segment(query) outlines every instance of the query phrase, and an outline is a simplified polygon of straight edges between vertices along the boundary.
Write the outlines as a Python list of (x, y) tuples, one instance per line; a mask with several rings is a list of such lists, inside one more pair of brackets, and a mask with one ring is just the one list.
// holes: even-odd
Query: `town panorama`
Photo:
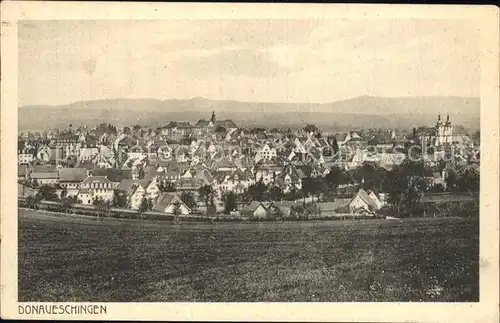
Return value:
[[(479, 133), (454, 133), (450, 117), (438, 115), (435, 126), (413, 128), (399, 134), (392, 129), (364, 129), (335, 133), (322, 131), (312, 124), (305, 124), (301, 129), (245, 127), (230, 120), (218, 120), (215, 110), (212, 115), (195, 123), (174, 121), (154, 129), (135, 124), (117, 129), (113, 124), (101, 123), (93, 127), (70, 125), (65, 129), (49, 129), (44, 132), (20, 132), (18, 143), (18, 183), (20, 203), (34, 208), (45, 201), (56, 203), (61, 210), (78, 213), (92, 212), (102, 217), (130, 210), (144, 217), (168, 215), (176, 219), (188, 216), (250, 220), (281, 220), (346, 217), (427, 216), (450, 212), (478, 213), (479, 167)], [(465, 201), (476, 206), (456, 210), (456, 204)], [(452, 208), (444, 210), (441, 204)]]

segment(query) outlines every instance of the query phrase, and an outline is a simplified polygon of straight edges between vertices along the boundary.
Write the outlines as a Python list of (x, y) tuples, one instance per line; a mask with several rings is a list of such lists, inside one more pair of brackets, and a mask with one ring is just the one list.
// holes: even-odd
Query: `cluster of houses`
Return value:
[[(187, 122), (171, 122), (165, 126), (154, 129), (137, 126), (117, 130), (113, 125), (103, 123), (92, 129), (82, 127), (38, 133), (20, 134), (18, 144), (18, 183), (20, 197), (29, 194), (25, 184), (32, 183), (55, 186), (67, 195), (76, 197), (79, 203), (89, 205), (97, 198), (111, 202), (117, 193), (125, 199), (127, 208), (137, 210), (144, 198), (153, 201), (153, 210), (172, 214), (175, 205), (180, 205), (180, 214), (188, 214), (195, 211), (184, 203), (180, 197), (183, 191), (196, 193), (203, 186), (211, 186), (215, 192), (215, 201), (218, 208), (223, 208), (222, 198), (226, 192), (242, 193), (250, 186), (260, 181), (266, 185), (279, 187), (284, 193), (294, 190), (301, 190), (304, 178), (325, 177), (333, 167), (349, 170), (357, 168), (368, 162), (389, 169), (402, 163), (407, 155), (405, 148), (411, 140), (390, 130), (376, 130), (328, 134), (301, 130), (295, 131), (271, 131), (264, 129), (246, 129), (239, 127), (231, 120), (218, 121), (214, 112), (209, 120), (200, 120), (194, 126)], [(341, 212), (346, 213), (362, 209), (371, 210), (383, 207), (383, 198), (372, 192), (367, 192), (354, 185), (345, 189), (352, 192), (348, 198), (323, 205), (323, 212)], [(241, 212), (261, 216), (278, 207), (287, 213), (292, 208), (293, 202), (287, 203), (278, 201), (263, 203), (255, 201), (241, 207)], [(166, 186), (174, 188), (166, 192), (160, 188)], [(203, 209), (203, 203), (199, 201), (199, 208)]]
[[(372, 191), (368, 192), (363, 189), (356, 188), (356, 192), (351, 198), (336, 198), (334, 202), (324, 202), (315, 204), (316, 209), (311, 212), (312, 216), (321, 216), (334, 214), (337, 216), (358, 214), (356, 215), (373, 215), (376, 211), (381, 209), (384, 204), (376, 193)], [(263, 202), (253, 201), (243, 207), (239, 213), (243, 215), (255, 218), (266, 218), (274, 214), (280, 214), (285, 218), (290, 216), (300, 204), (293, 201), (279, 201)]]

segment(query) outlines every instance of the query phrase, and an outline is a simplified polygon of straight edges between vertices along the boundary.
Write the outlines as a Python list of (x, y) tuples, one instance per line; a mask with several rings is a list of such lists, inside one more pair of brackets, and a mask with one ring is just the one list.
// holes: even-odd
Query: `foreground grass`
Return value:
[(106, 220), (102, 221), (46, 216), (29, 211), (20, 211), (19, 224), (19, 301), (233, 301), (479, 301), (479, 219), (441, 219), (346, 221), (298, 223), (234, 224), (192, 224), (146, 223), (135, 221)]

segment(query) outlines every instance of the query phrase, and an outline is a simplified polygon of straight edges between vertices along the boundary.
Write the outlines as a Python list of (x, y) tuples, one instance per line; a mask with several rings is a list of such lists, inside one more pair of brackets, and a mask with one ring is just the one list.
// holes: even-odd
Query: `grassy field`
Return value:
[(49, 216), (34, 212), (19, 210), (19, 301), (231, 301), (479, 301), (479, 219), (426, 219), (311, 222), (304, 223), (196, 224), (145, 223), (133, 220), (97, 220)]

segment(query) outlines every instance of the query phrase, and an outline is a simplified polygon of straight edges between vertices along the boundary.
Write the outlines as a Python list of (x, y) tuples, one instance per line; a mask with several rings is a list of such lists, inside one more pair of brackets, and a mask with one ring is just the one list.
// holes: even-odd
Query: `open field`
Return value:
[(180, 224), (140, 222), (135, 220), (98, 220), (51, 216), (24, 210), (19, 210), (19, 301), (272, 301), (479, 301), (479, 220), (465, 218), (345, 221), (290, 223), (260, 223)]

